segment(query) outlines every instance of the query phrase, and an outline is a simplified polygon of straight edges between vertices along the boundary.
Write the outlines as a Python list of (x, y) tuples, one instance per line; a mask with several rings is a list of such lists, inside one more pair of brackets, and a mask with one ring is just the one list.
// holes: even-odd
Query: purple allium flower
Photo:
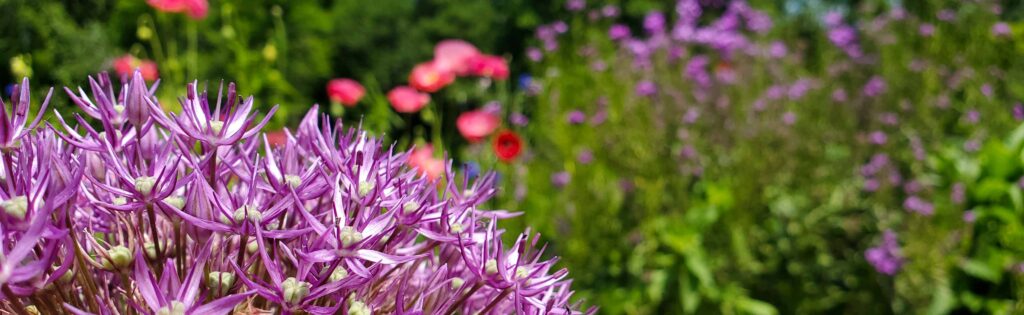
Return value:
[(790, 111), (786, 111), (783, 115), (782, 118), (782, 122), (786, 125), (791, 125), (795, 124), (797, 117), (795, 113)]
[(886, 230), (883, 235), (883, 239), (882, 244), (868, 249), (865, 253), (866, 260), (880, 273), (890, 276), (895, 275), (902, 267), (904, 260), (900, 253), (900, 248), (896, 233), (890, 230)]
[(515, 112), (510, 115), (509, 119), (512, 124), (516, 126), (525, 126), (528, 124), (529, 120), (526, 116), (521, 113), (517, 112)]
[[(5, 242), (0, 242), (0, 275), (6, 310), (30, 304), (45, 294), (52, 307), (78, 314), (227, 314), (236, 310), (247, 313), (361, 314), (387, 309), (399, 314), (540, 313), (591, 314), (596, 310), (577, 311), (566, 269), (556, 269), (529, 229), (507, 247), (497, 222), (519, 214), (485, 207), (496, 192), (497, 173), (456, 175), (450, 161), (437, 161), (433, 175), (413, 167), (414, 151), (401, 151), (359, 129), (345, 129), (313, 107), (295, 130), (284, 130), (282, 140), (269, 141), (252, 111), (253, 97), (240, 101), (233, 84), (214, 102), (193, 83), (188, 85), (187, 95), (180, 99), (184, 113), (167, 113), (137, 71), (116, 95), (108, 79), (91, 80), (93, 94), (67, 92), (94, 123), (76, 114), (76, 127), (59, 118), (64, 135), (51, 125), (26, 124), (28, 82), (21, 84), (11, 118), (2, 116), (8, 145), (0, 153), (0, 224)], [(52, 294), (55, 286), (74, 295)]]
[(934, 212), (934, 206), (929, 202), (915, 195), (912, 195), (904, 200), (903, 206), (906, 210), (923, 215), (927, 216), (931, 216)]
[(698, 55), (691, 58), (687, 63), (684, 70), (684, 74), (698, 86), (703, 87), (708, 87), (712, 84), (710, 76), (706, 70), (710, 63), (710, 59), (706, 56), (702, 55)]
[(654, 82), (645, 80), (638, 83), (635, 88), (635, 92), (638, 96), (647, 97), (654, 96), (657, 92), (657, 87)]
[(1024, 120), (1024, 104), (1018, 102), (1014, 104), (1012, 111), (1013, 117), (1017, 120)]
[(614, 5), (610, 4), (606, 5), (601, 8), (601, 13), (603, 17), (610, 18), (616, 17), (618, 16), (620, 11), (618, 7)]
[(586, 1), (584, 0), (568, 0), (566, 3), (566, 9), (574, 12), (583, 10), (586, 6)]
[(886, 91), (886, 83), (882, 78), (878, 76), (874, 76), (864, 85), (863, 90), (864, 95), (870, 97), (874, 97), (879, 95)]
[(788, 50), (784, 42), (780, 41), (772, 42), (769, 48), (769, 56), (772, 58), (778, 59), (782, 58), (786, 56), (788, 52)]
[(1011, 29), (1009, 24), (1005, 22), (998, 22), (992, 26), (991, 31), (994, 36), (1001, 37), (1005, 37), (1011, 35)]
[(613, 24), (609, 29), (609, 38), (616, 41), (628, 38), (632, 35), (630, 29), (627, 25), (621, 24)]
[(839, 26), (843, 24), (843, 18), (844, 18), (842, 13), (838, 11), (830, 11), (824, 15), (823, 20), (826, 26), (831, 27), (835, 27)]
[(588, 149), (582, 149), (577, 155), (577, 162), (578, 162), (585, 165), (589, 164), (593, 161), (594, 157), (592, 151)]
[(954, 20), (958, 17), (956, 11), (949, 9), (944, 9), (939, 11), (936, 15), (938, 19), (945, 22), (949, 22)]
[(873, 178), (866, 178), (863, 184), (863, 189), (868, 192), (873, 192), (880, 188), (880, 182), (877, 180)]
[(887, 141), (887, 135), (882, 131), (875, 131), (870, 134), (870, 142), (876, 145), (884, 145)]
[(918, 33), (923, 37), (930, 37), (934, 35), (935, 31), (935, 26), (929, 23), (923, 23), (919, 26)]
[(643, 24), (644, 30), (649, 34), (659, 34), (665, 32), (665, 15), (661, 12), (655, 11), (649, 13), (644, 17)]
[(566, 33), (568, 30), (568, 24), (563, 21), (556, 21), (556, 22), (552, 24), (552, 29), (553, 29), (555, 33), (560, 34)]
[(551, 180), (552, 184), (556, 187), (563, 187), (568, 184), (571, 178), (570, 173), (563, 171), (551, 174)]
[(987, 98), (991, 99), (992, 98), (994, 94), (994, 90), (991, 84), (987, 83), (984, 83), (980, 88), (981, 93)]
[(574, 125), (584, 123), (582, 122), (586, 121), (586, 116), (582, 111), (578, 110), (573, 110), (567, 114), (567, 122)]
[(841, 88), (838, 88), (832, 91), (832, 100), (839, 103), (846, 102), (848, 98), (847, 94), (845, 90)]
[(528, 59), (531, 61), (536, 62), (540, 61), (543, 57), (543, 52), (539, 49), (535, 47), (529, 47), (531, 48), (527, 48), (526, 54)]
[(975, 210), (967, 210), (969, 211), (965, 211), (962, 217), (963, 221), (966, 223), (972, 223), (976, 222), (977, 218), (977, 214)]

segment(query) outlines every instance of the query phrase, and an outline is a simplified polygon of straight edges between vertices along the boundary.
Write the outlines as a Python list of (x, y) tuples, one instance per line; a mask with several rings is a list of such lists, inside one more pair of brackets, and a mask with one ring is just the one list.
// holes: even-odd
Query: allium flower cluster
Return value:
[(883, 242), (878, 246), (870, 248), (865, 252), (865, 259), (880, 273), (891, 276), (896, 274), (903, 267), (904, 260), (900, 253), (900, 248), (896, 233), (890, 230), (886, 230), (883, 235)]
[(121, 85), (113, 85), (105, 73), (90, 81), (91, 93), (66, 89), (72, 101), (87, 115), (59, 116), (55, 124), (27, 123), (28, 81), (16, 89), (11, 109), (0, 112), (2, 138), (0, 173), (0, 309), (9, 314), (416, 314), (579, 314), (579, 303), (572, 303), (567, 270), (554, 268), (555, 259), (544, 259), (544, 248), (529, 231), (512, 238), (497, 223), (518, 213), (485, 209), (484, 203), (495, 193), (495, 175), (458, 176), (446, 162), (438, 179), (422, 175), (407, 165), (411, 152), (401, 152), (358, 129), (347, 130), (311, 109), (295, 132), (285, 131), (284, 143), (273, 147), (261, 130), (273, 111), (258, 120), (252, 97), (241, 99), (232, 83), (213, 95), (194, 82), (181, 100), (182, 113), (165, 112), (138, 70)]

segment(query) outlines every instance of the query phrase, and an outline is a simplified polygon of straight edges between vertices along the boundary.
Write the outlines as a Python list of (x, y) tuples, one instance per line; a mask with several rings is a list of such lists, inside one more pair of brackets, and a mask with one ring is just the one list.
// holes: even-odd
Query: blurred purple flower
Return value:
[(569, 173), (564, 171), (560, 171), (551, 175), (551, 181), (554, 186), (559, 188), (563, 187), (569, 183), (571, 177)]
[(585, 164), (589, 164), (592, 162), (594, 158), (593, 153), (591, 150), (587, 149), (583, 149), (578, 153), (577, 157), (577, 161), (582, 164), (587, 165)]
[(569, 0), (566, 2), (566, 6), (567, 10), (575, 12), (578, 11), (583, 10), (586, 6), (586, 1), (584, 0)]
[(645, 30), (648, 34), (659, 34), (664, 33), (665, 29), (665, 16), (662, 12), (656, 11), (652, 11), (645, 16), (643, 22), (643, 26)]
[(864, 95), (870, 97), (874, 97), (879, 95), (886, 91), (886, 83), (882, 78), (878, 76), (874, 76), (864, 85), (863, 90)]
[(578, 110), (573, 110), (567, 114), (567, 122), (574, 125), (583, 123), (586, 119), (586, 116), (582, 111)]
[(632, 35), (630, 29), (627, 25), (621, 24), (613, 24), (609, 29), (609, 38), (616, 41), (628, 38)]
[(1005, 22), (998, 22), (992, 26), (991, 32), (994, 36), (1001, 37), (1005, 37), (1011, 35), (1011, 28), (1009, 24)]
[(935, 31), (935, 26), (929, 23), (924, 23), (919, 26), (919, 28), (918, 32), (921, 36), (926, 37), (930, 37), (934, 35)]
[(645, 80), (638, 83), (635, 88), (635, 93), (639, 96), (647, 97), (654, 96), (657, 92), (657, 87), (655, 83), (651, 81)]
[(890, 276), (895, 275), (902, 267), (904, 261), (900, 253), (900, 249), (896, 233), (890, 230), (886, 230), (883, 235), (883, 242), (878, 246), (869, 248), (865, 253), (866, 260), (880, 273)]
[(919, 214), (926, 216), (930, 216), (934, 214), (934, 206), (929, 202), (915, 195), (912, 195), (904, 200), (903, 207), (907, 210)]

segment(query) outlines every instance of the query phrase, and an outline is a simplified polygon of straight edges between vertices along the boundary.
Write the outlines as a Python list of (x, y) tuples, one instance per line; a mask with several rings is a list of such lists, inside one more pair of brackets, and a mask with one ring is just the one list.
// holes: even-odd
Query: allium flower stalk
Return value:
[[(86, 114), (56, 124), (25, 123), (29, 104), (27, 79), (19, 88), (9, 112), (4, 105), (0, 184), (0, 312), (15, 314), (369, 314), (373, 313), (426, 314), (591, 314), (574, 301), (566, 269), (555, 270), (556, 258), (547, 259), (536, 235), (527, 232), (511, 238), (497, 223), (519, 213), (484, 208), (495, 192), (495, 175), (459, 176), (446, 161), (434, 178), (409, 167), (410, 151), (403, 153), (358, 129), (346, 130), (313, 107), (295, 131), (284, 131), (283, 144), (273, 145), (260, 131), (274, 110), (259, 121), (253, 97), (241, 99), (233, 83), (212, 102), (196, 82), (188, 85), (188, 94), (181, 98), (183, 113), (167, 113), (137, 71), (118, 87), (104, 74), (90, 80), (92, 95), (81, 89), (65, 91)], [(515, 240), (509, 247), (502, 240)]]

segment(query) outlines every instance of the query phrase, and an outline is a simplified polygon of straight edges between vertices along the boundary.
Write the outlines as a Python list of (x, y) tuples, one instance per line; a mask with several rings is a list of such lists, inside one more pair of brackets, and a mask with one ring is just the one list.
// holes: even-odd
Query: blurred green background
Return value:
[[(532, 227), (569, 271), (579, 295), (609, 314), (1024, 314), (1024, 128), (1024, 84), (1024, 2), (1015, 0), (815, 1), (642, 0), (628, 1), (469, 0), (281, 1), (208, 0), (209, 13), (202, 19), (156, 10), (145, 1), (104, 1), (0, 0), (0, 84), (8, 86), (26, 75), (40, 94), (45, 86), (85, 86), (89, 75), (113, 70), (114, 60), (127, 54), (156, 63), (162, 82), (157, 95), (170, 108), (191, 79), (214, 85), (224, 80), (237, 82), (243, 94), (254, 94), (262, 111), (281, 104), (268, 131), (293, 126), (315, 102), (351, 126), (359, 124), (405, 147), (432, 142), (436, 159), (446, 150), (459, 171), (497, 170), (503, 187), (491, 206), (524, 212), (504, 228), (517, 232)], [(512, 69), (509, 80), (461, 79), (433, 95), (426, 109), (409, 115), (392, 111), (384, 94), (392, 87), (407, 84), (410, 68), (432, 57), (435, 43), (451, 37), (466, 40), (485, 53), (503, 56)], [(505, 162), (495, 154), (496, 136), (469, 142), (456, 125), (460, 114), (483, 108), (497, 112), (502, 129), (522, 139), (524, 151)], [(367, 96), (351, 109), (330, 102), (325, 87), (329, 79), (351, 77), (366, 86)], [(72, 111), (62, 92), (53, 101), (59, 111)]]

